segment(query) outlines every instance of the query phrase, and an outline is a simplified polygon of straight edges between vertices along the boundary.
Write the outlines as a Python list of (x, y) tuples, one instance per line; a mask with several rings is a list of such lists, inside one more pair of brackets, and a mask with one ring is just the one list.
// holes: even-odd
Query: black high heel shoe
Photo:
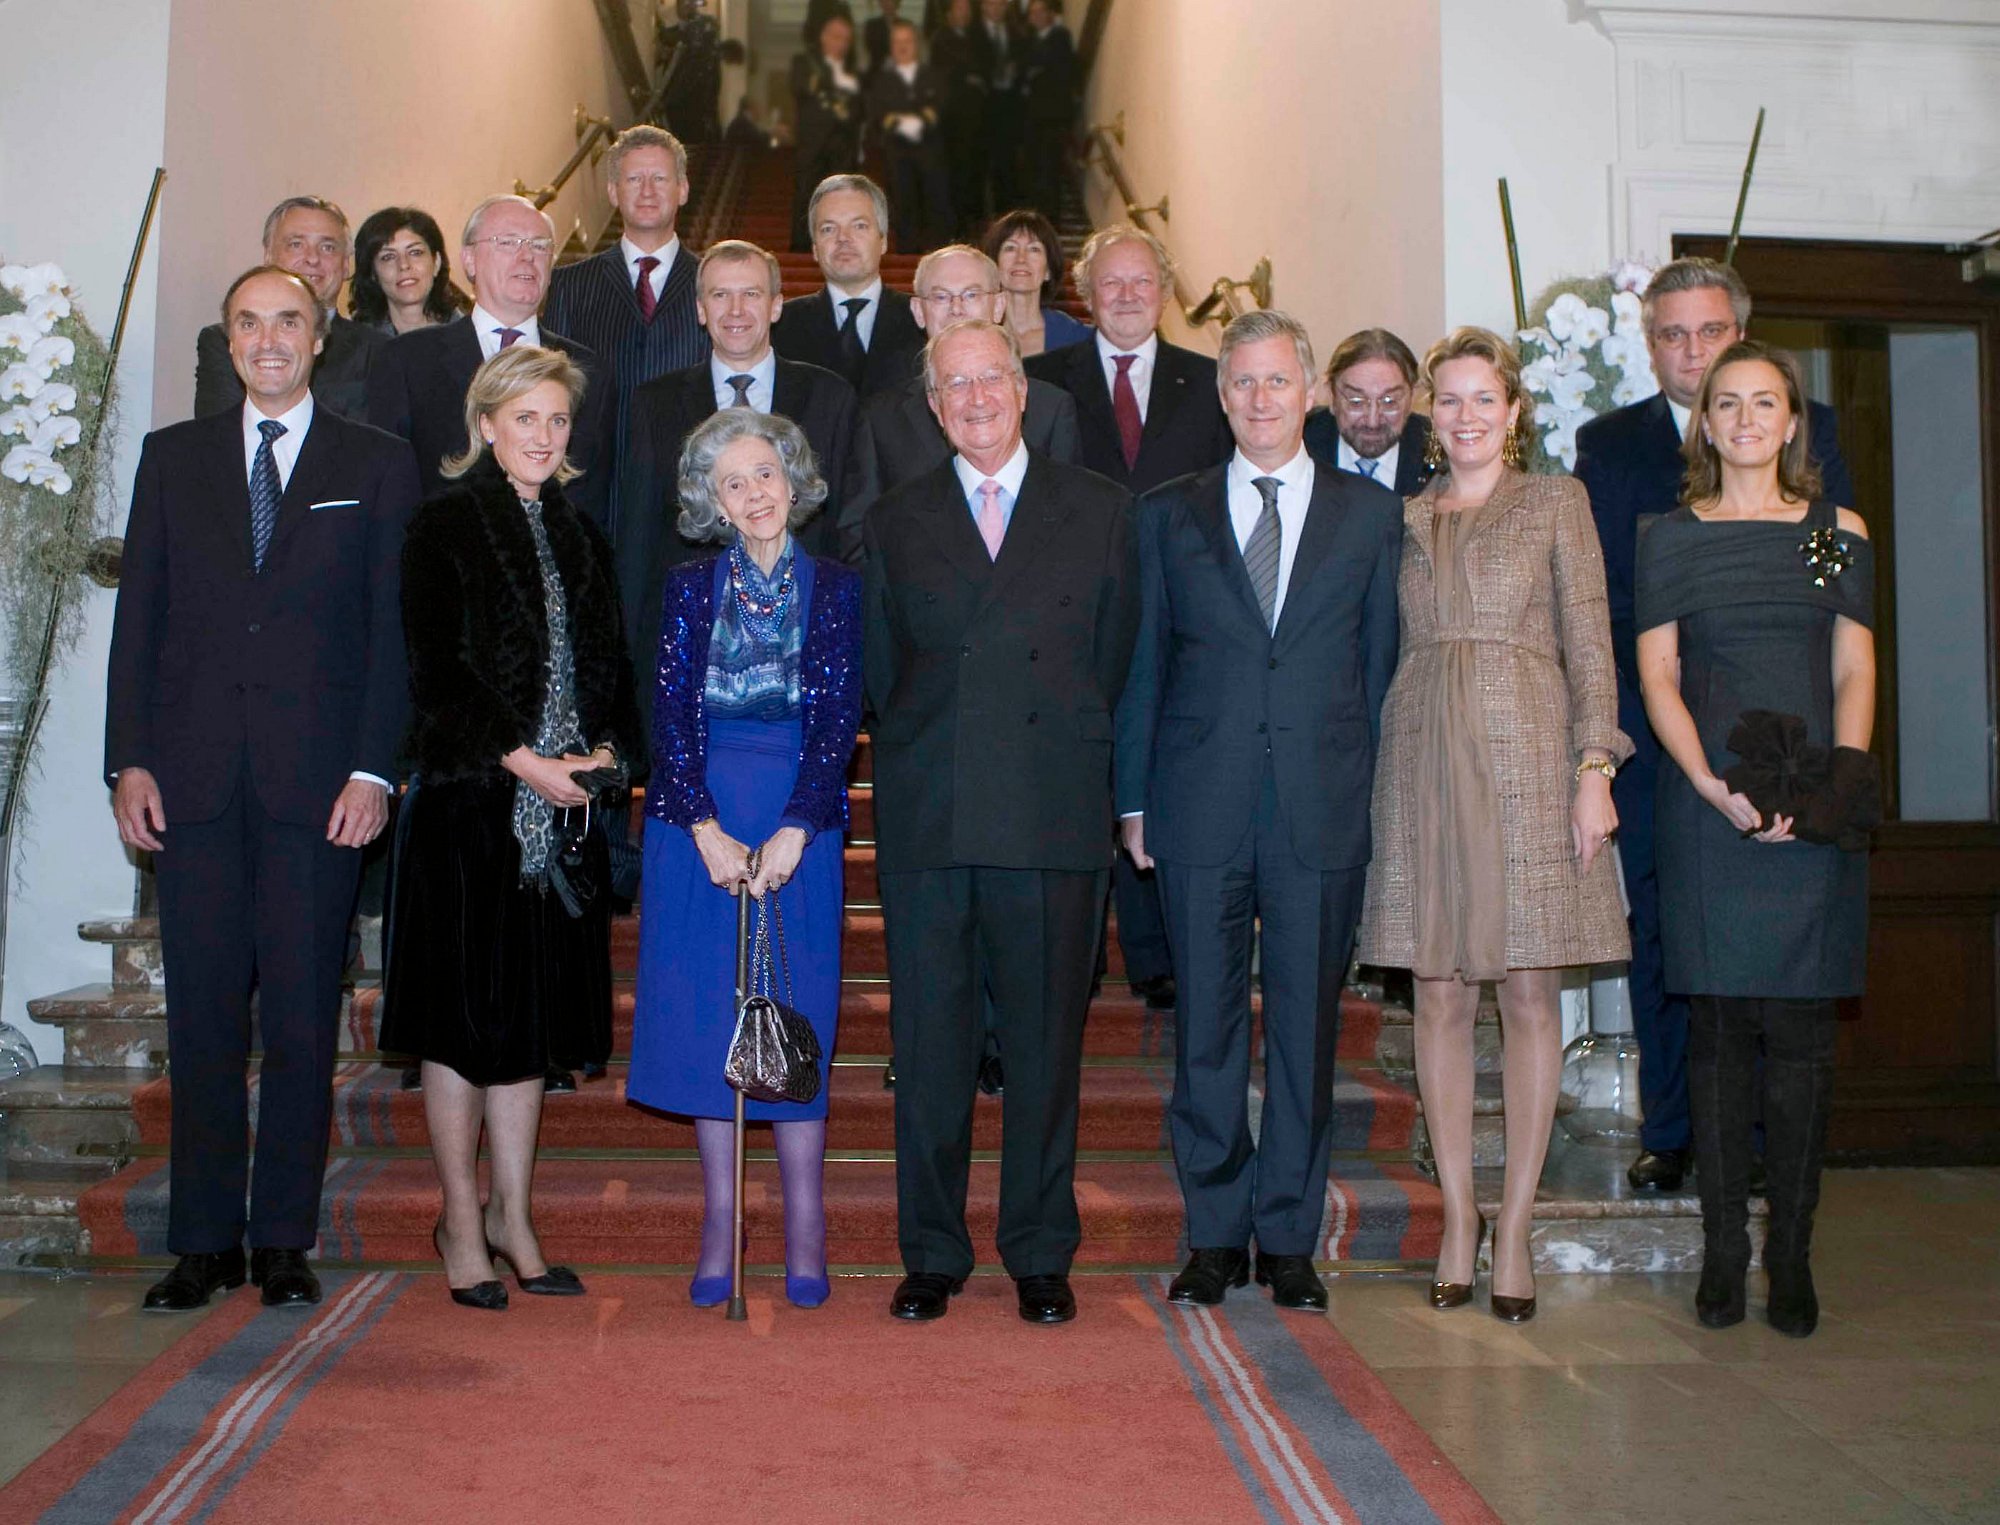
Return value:
[[(482, 1281), (469, 1288), (447, 1286), (452, 1301), (458, 1305), (486, 1311), (504, 1311), (508, 1306), (508, 1295), (504, 1284), (497, 1280)], [(441, 1238), (444, 1221), (441, 1215), (433, 1229), (433, 1245), (442, 1263), (445, 1259)]]
[(1695, 1301), (1698, 1320), (1705, 1327), (1713, 1329), (1727, 1328), (1744, 1321), (1747, 1309), (1746, 1285), (1748, 1265), (1720, 1255), (1706, 1255), (1703, 1261)]
[(550, 1265), (539, 1276), (523, 1277), (513, 1256), (488, 1240), (487, 1247), (489, 1255), (496, 1263), (504, 1261), (513, 1273), (517, 1284), (523, 1292), (533, 1295), (567, 1297), (584, 1295), (586, 1289), (574, 1271), (566, 1266)]

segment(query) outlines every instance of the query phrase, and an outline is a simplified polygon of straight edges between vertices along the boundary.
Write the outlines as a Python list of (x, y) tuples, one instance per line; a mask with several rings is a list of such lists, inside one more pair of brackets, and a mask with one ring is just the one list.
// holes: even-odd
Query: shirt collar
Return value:
[(510, 325), (505, 323), (476, 303), (469, 316), (476, 333), (483, 341), (494, 334), (496, 330), (512, 327), (522, 336), (518, 342), (540, 345), (538, 317), (532, 315), (522, 322)]
[(1128, 353), (1136, 355), (1149, 370), (1155, 362), (1159, 341), (1157, 333), (1149, 334), (1142, 344), (1130, 351), (1122, 351), (1110, 342), (1101, 329), (1097, 329), (1095, 341), (1102, 361), (1107, 365), (1111, 364), (1114, 357), (1120, 354)]
[(1267, 476), (1276, 477), (1285, 489), (1310, 487), (1313, 479), (1313, 464), (1310, 456), (1302, 444), (1294, 456), (1276, 470), (1266, 471), (1250, 462), (1239, 448), (1233, 452), (1229, 461), (1228, 472), (1231, 484), (1249, 489), (1256, 478)]
[(1336, 465), (1341, 469), (1367, 475), (1360, 463), (1365, 459), (1372, 459), (1379, 464), (1373, 478), (1387, 486), (1392, 484), (1399, 456), (1400, 440), (1392, 444), (1377, 457), (1362, 457), (1343, 436), (1338, 443)]
[(1666, 399), (1677, 435), (1680, 439), (1685, 440), (1692, 415), (1692, 410), (1668, 397)]
[(762, 358), (745, 368), (740, 369), (715, 353), (711, 353), (711, 373), (714, 390), (720, 393), (727, 384), (727, 377), (737, 374), (750, 374), (756, 382), (768, 389), (774, 388), (776, 355), (768, 343)]
[[(1024, 441), (1017, 444), (1016, 450), (992, 477), (999, 482), (1010, 500), (1018, 503), (1021, 488), (1029, 463), (1029, 453)], [(953, 464), (968, 503), (976, 500), (979, 487), (989, 476), (973, 466), (963, 457), (954, 453)]]
[[(866, 300), (874, 307), (878, 308), (884, 292), (884, 284), (879, 274), (868, 287), (852, 295)], [(845, 310), (841, 304), (851, 297), (829, 282), (825, 289), (838, 323), (843, 318)], [(869, 309), (863, 309), (858, 316), (865, 317), (872, 315)]]
[(650, 257), (659, 261), (659, 270), (670, 271), (678, 256), (680, 245), (679, 237), (675, 235), (664, 245), (649, 254), (624, 237), (620, 237), (620, 249), (629, 270), (636, 281), (638, 260)]
[[(295, 447), (309, 429), (314, 415), (315, 402), (309, 389), (302, 400), (287, 411), (271, 420), (283, 425), (286, 433), (280, 437), (280, 443), (287, 443)], [(268, 417), (246, 398), (242, 411), (242, 432), (246, 446), (254, 450), (262, 442), (262, 435), (258, 425)]]
[(902, 64), (893, 64), (892, 68), (896, 74), (904, 80), (906, 84), (913, 84), (920, 65), (916, 61), (906, 65)]

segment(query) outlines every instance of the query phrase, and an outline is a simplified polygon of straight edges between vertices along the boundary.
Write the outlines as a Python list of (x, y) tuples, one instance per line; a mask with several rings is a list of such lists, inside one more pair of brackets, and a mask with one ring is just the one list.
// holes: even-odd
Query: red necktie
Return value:
[(638, 273), (635, 291), (636, 299), (644, 320), (650, 322), (656, 310), (657, 300), (651, 280), (651, 275), (661, 262), (655, 257), (647, 255), (639, 258), (636, 263)]
[(497, 331), (500, 338), (500, 348), (503, 350), (509, 347), (522, 338), (523, 334), (521, 330), (508, 327), (503, 327)]
[(1117, 372), (1112, 395), (1113, 409), (1120, 436), (1122, 452), (1128, 471), (1135, 469), (1139, 453), (1143, 426), (1134, 389), (1130, 377), (1130, 370), (1138, 356), (1130, 354), (1120, 354), (1113, 357)]

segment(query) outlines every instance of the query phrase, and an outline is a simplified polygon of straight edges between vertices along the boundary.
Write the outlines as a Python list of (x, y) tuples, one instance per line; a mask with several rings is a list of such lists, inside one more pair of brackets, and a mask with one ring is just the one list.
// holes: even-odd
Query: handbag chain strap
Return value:
[(753, 987), (762, 987), (757, 992), (778, 1000), (778, 977), (782, 973), (784, 1005), (793, 1005), (792, 983), (777, 890), (773, 887), (758, 903), (753, 952)]

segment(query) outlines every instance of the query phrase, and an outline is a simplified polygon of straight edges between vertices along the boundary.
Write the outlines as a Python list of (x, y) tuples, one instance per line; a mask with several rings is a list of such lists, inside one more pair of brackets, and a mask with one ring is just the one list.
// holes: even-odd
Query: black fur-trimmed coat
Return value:
[[(420, 506), (410, 524), (402, 559), (402, 608), (410, 671), (413, 717), (407, 752), (416, 771), (427, 782), (499, 777), (501, 756), (536, 739), (544, 687), (549, 635), (533, 534), (512, 488), (489, 454), (461, 479)], [(639, 727), (633, 708), (629, 661), (609, 544), (600, 529), (579, 515), (552, 479), (542, 489), (544, 521), (565, 590), (576, 670), (576, 706), (589, 745), (609, 743), (624, 761), (639, 757)]]

